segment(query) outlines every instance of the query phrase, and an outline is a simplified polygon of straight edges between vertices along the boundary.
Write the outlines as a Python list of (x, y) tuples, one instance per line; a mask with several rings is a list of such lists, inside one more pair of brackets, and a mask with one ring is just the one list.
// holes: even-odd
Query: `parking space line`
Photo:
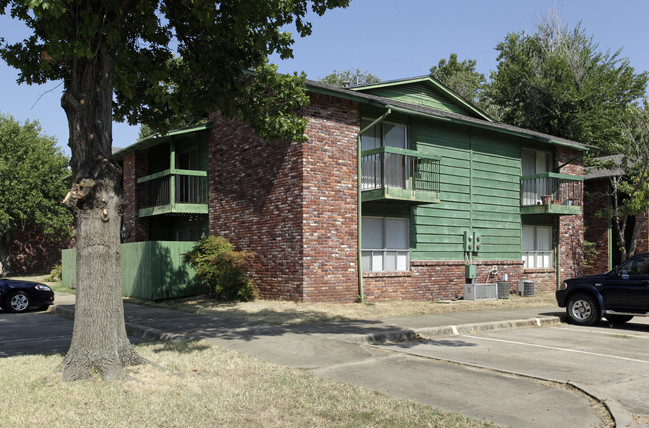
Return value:
[(629, 336), (635, 338), (645, 339), (649, 339), (649, 336), (634, 334), (630, 332), (627, 332), (623, 330), (604, 331), (594, 330), (586, 330), (577, 328), (559, 327), (563, 330), (593, 333), (603, 335), (620, 335)]
[(475, 339), (499, 342), (518, 345), (541, 348), (554, 350), (568, 352), (584, 354), (589, 355), (609, 358), (622, 360), (641, 363), (649, 364), (649, 361), (630, 358), (592, 352), (576, 350), (565, 348), (556, 347), (513, 341), (491, 338), (482, 337), (466, 335), (461, 335), (464, 337)]

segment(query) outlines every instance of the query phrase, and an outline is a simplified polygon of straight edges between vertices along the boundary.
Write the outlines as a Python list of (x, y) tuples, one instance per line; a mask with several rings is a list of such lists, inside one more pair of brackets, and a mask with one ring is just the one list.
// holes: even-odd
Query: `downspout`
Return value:
[(556, 270), (557, 268), (556, 280), (557, 290), (559, 290), (561, 285), (561, 264), (560, 260), (561, 254), (561, 221), (560, 216), (557, 222), (557, 239), (556, 262)]
[(358, 287), (358, 294), (361, 302), (364, 302), (363, 274), (362, 267), (362, 185), (362, 145), (361, 138), (362, 134), (382, 121), (392, 113), (391, 108), (388, 108), (386, 112), (367, 126), (361, 129), (357, 136), (357, 243)]

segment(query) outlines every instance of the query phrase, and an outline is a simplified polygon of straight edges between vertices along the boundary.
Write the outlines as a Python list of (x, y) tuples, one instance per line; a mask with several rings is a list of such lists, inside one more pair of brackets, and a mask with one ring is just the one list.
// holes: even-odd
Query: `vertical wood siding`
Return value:
[(413, 208), (411, 221), (412, 241), (412, 260), (462, 260), (464, 256), (464, 231), (481, 235), (481, 248), (474, 255), (474, 260), (513, 260), (521, 258), (520, 173), (520, 148), (514, 139), (504, 139), (485, 132), (454, 126), (438, 126), (434, 128), (420, 122), (414, 122), (411, 128), (411, 134), (419, 152), (441, 156), (441, 187), (439, 204), (421, 205)]
[[(195, 273), (193, 269), (182, 262), (182, 255), (191, 250), (196, 242), (147, 241), (121, 245), (122, 295), (130, 297), (134, 297), (151, 300), (174, 298), (200, 294), (206, 291), (194, 282)], [(76, 249), (62, 251), (63, 275), (63, 285), (75, 289), (76, 275)]]

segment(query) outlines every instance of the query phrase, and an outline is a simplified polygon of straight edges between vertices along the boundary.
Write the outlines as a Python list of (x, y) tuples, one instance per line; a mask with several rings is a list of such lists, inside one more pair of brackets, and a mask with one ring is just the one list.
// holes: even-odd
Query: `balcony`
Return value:
[(137, 179), (139, 208), (139, 217), (144, 217), (171, 213), (208, 214), (207, 195), (207, 171), (182, 170), (170, 169)]
[(521, 177), (521, 214), (577, 215), (582, 214), (583, 190), (583, 177), (548, 172), (539, 174)]
[(423, 155), (416, 151), (386, 146), (362, 152), (362, 163), (361, 167), (362, 175), (362, 202), (377, 201), (407, 201), (413, 203), (439, 203), (440, 181), (440, 163), (439, 158)]

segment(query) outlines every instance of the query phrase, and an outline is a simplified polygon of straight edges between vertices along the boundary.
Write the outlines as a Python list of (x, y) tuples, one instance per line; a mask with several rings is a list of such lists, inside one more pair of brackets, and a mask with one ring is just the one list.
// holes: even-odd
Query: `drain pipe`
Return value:
[(556, 262), (556, 289), (559, 290), (561, 286), (562, 281), (561, 280), (561, 221), (560, 216), (557, 222), (557, 239)]
[(381, 122), (391, 114), (391, 108), (388, 108), (386, 112), (367, 126), (361, 129), (357, 136), (357, 243), (358, 287), (358, 294), (361, 302), (365, 302), (363, 282), (362, 257), (362, 143), (361, 138), (362, 134), (376, 125)]

